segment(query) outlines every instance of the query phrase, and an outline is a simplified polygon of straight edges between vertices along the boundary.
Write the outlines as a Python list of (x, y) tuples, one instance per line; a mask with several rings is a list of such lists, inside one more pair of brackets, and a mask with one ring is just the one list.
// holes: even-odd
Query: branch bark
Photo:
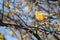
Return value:
[(29, 30), (29, 32), (35, 36), (38, 40), (42, 40), (41, 39), (38, 34), (34, 33), (33, 31), (27, 28), (23, 28), (23, 26), (21, 25), (11, 24), (1, 23), (0, 21), (0, 26), (6, 26), (7, 28), (8, 25), (15, 26), (15, 28), (19, 29), (20, 28), (24, 29), (28, 31)]

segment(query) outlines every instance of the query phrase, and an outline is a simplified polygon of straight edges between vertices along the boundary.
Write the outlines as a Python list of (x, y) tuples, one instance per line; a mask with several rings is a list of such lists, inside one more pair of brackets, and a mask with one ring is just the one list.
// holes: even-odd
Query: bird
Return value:
[(43, 20), (47, 17), (45, 16), (49, 14), (41, 11), (36, 11), (36, 18), (39, 20), (43, 21)]

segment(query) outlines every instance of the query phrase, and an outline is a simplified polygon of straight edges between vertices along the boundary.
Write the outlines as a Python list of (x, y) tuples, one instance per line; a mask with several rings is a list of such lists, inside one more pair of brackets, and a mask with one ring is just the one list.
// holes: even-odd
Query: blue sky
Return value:
[(8, 28), (9, 29), (5, 29), (5, 27), (0, 26), (0, 33), (5, 35), (6, 40), (17, 40), (17, 38), (16, 37), (12, 37), (10, 33), (12, 31)]

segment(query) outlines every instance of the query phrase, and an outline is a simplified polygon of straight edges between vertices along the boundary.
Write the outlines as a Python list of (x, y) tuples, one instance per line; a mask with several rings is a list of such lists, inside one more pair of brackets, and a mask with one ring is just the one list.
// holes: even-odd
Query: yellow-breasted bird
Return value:
[(40, 11), (36, 11), (36, 18), (39, 20), (43, 21), (46, 17), (46, 15), (49, 15), (47, 13)]

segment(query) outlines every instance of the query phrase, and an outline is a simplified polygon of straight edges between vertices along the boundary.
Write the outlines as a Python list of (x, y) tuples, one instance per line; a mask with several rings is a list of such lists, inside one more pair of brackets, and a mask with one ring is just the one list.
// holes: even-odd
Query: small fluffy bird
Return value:
[(38, 20), (42, 20), (42, 21), (47, 17), (45, 16), (49, 14), (41, 11), (36, 11), (36, 17)]

